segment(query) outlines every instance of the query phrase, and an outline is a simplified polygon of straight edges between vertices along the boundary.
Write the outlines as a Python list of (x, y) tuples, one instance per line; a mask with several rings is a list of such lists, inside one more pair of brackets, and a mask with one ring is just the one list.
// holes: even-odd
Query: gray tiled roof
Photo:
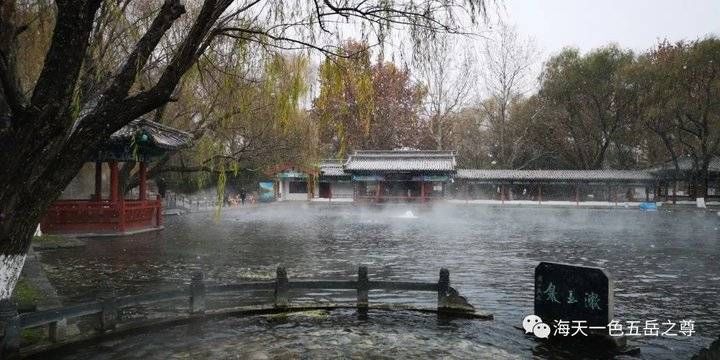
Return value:
[(357, 151), (349, 157), (345, 165), (345, 171), (435, 171), (454, 172), (456, 163), (454, 152), (450, 151), (397, 150), (390, 151), (372, 150), (366, 150), (364, 151)]
[(346, 174), (343, 169), (343, 161), (334, 159), (322, 160), (320, 167), (320, 175), (328, 177), (334, 177), (349, 176), (349, 174)]
[[(688, 156), (678, 158), (678, 164), (681, 171), (688, 171), (692, 169), (693, 165), (692, 159)], [(675, 166), (673, 162), (669, 161), (661, 165), (647, 169), (649, 172), (675, 171)], [(709, 166), (709, 172), (720, 172), (720, 157), (715, 157), (711, 159)]]
[(170, 150), (175, 150), (185, 148), (190, 146), (192, 142), (192, 135), (186, 132), (146, 119), (141, 118), (132, 121), (111, 135), (109, 142), (119, 144), (130, 144), (137, 134), (143, 133), (147, 135), (151, 144), (159, 148)]
[(458, 169), (455, 178), (460, 179), (483, 180), (531, 180), (540, 181), (544, 180), (557, 181), (629, 181), (648, 182), (656, 179), (649, 171), (623, 170), (495, 170), (473, 169)]

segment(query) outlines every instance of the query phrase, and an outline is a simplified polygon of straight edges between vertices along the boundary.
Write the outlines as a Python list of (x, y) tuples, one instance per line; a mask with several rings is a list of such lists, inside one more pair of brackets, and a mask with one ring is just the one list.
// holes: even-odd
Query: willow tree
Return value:
[[(271, 53), (263, 56), (251, 56), (253, 44), (233, 39), (220, 40), (213, 51), (198, 60), (198, 64), (187, 73), (175, 93), (178, 100), (168, 104), (155, 112), (154, 120), (191, 132), (195, 146), (172, 155), (167, 154), (149, 165), (148, 177), (155, 180), (159, 187), (167, 176), (183, 179), (186, 183), (194, 183), (198, 189), (212, 183), (217, 184), (218, 196), (224, 196), (224, 180), (230, 177), (236, 177), (241, 173), (255, 172), (259, 169), (281, 161), (312, 162), (315, 141), (312, 126), (301, 106), (301, 100), (308, 92), (308, 60), (306, 56), (294, 56)], [(125, 184), (126, 191), (138, 186), (139, 181), (136, 170)]]
[(343, 158), (350, 148), (364, 148), (364, 140), (370, 136), (374, 106), (373, 102), (374, 94), (372, 65), (370, 58), (371, 53), (366, 43), (351, 41), (347, 41), (342, 44), (341, 52), (345, 57), (338, 59), (327, 58), (319, 67), (320, 93), (313, 103), (313, 114), (319, 124), (321, 141), (330, 146), (332, 155)]
[[(5, 0), (0, 3), (0, 161), (3, 167), (0, 178), (0, 299), (9, 299), (22, 267), (34, 229), (42, 215), (82, 166), (114, 132), (131, 121), (169, 102), (178, 83), (216, 38), (226, 36), (260, 44), (265, 48), (312, 49), (334, 54), (334, 49), (325, 45), (323, 40), (337, 35), (341, 23), (352, 23), (381, 36), (394, 28), (406, 32), (420, 50), (438, 32), (460, 32), (459, 17), (475, 22), (476, 15), (484, 13), (482, 0), (356, 1), (298, 1), (289, 6), (286, 1), (233, 0), (205, 0), (186, 16), (186, 7), (181, 0), (166, 0), (162, 2), (138, 2), (152, 10), (147, 22), (135, 32), (136, 40), (128, 47), (109, 46), (107, 50), (118, 55), (118, 65), (106, 72), (107, 76), (84, 76), (86, 70), (91, 68), (86, 55), (93, 44), (116, 37), (98, 28), (99, 9), (111, 8), (115, 14), (132, 1), (72, 0), (56, 0), (51, 10), (54, 23), (38, 74), (25, 82), (21, 81), (19, 60), (28, 48), (26, 33), (34, 24), (16, 16), (28, 3)], [(141, 86), (138, 81), (148, 65), (156, 70), (147, 74), (151, 80)], [(82, 80), (91, 86), (92, 94), (78, 92)], [(155, 57), (164, 38), (167, 56)], [(168, 38), (168, 30), (180, 27), (179, 35)]]
[(371, 62), (371, 52), (366, 44), (352, 41), (344, 43), (343, 52), (349, 55), (347, 59), (336, 60), (331, 58), (324, 61), (320, 68), (320, 92), (313, 104), (313, 114), (318, 122), (321, 141), (330, 146), (332, 154), (341, 158), (349, 151), (360, 149), (390, 149), (398, 147), (431, 147), (430, 129), (420, 115), (426, 91), (422, 85), (414, 81), (408, 68), (401, 68), (390, 62), (385, 62), (380, 59), (376, 63)]

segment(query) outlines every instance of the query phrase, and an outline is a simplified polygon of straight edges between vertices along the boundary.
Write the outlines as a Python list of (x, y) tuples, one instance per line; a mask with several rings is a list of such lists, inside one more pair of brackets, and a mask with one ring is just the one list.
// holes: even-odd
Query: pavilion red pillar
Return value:
[(118, 223), (117, 224), (117, 231), (124, 232), (125, 228), (125, 206), (124, 197), (120, 190), (119, 177), (119, 169), (117, 161), (111, 161), (109, 165), (110, 165), (110, 193), (111, 203), (117, 210)]
[(575, 187), (575, 198), (576, 206), (579, 206), (579, 201), (580, 197), (579, 190), (580, 192), (579, 187), (580, 187), (579, 184), (576, 184)]
[(139, 200), (143, 201), (147, 199), (147, 183), (146, 185), (147, 172), (146, 163), (144, 162), (140, 162), (139, 177)]
[[(677, 180), (673, 181), (673, 191), (672, 202), (674, 206), (677, 202)], [(667, 199), (666, 200), (667, 202)]]
[(118, 201), (119, 197), (119, 173), (118, 164), (116, 161), (112, 161), (109, 163), (110, 169), (110, 200), (114, 203)]
[(542, 184), (539, 184), (538, 187), (538, 200), (541, 205), (542, 202)]
[(653, 198), (655, 202), (658, 202), (660, 198), (659, 196), (661, 192), (660, 189), (661, 184), (660, 183), (656, 181), (654, 185), (653, 194)]
[(505, 186), (503, 183), (500, 188), (500, 191), (501, 203), (504, 204), (505, 198)]
[(158, 194), (156, 199), (157, 203), (156, 212), (155, 214), (156, 218), (156, 226), (158, 227), (162, 226), (162, 218), (163, 220), (162, 213), (162, 198), (160, 194)]
[(421, 202), (424, 203), (425, 201), (425, 182), (423, 181), (421, 181), (420, 188), (421, 192), (420, 194)]
[(102, 201), (102, 162), (98, 161), (95, 164), (95, 201), (100, 202)]
[(617, 185), (613, 187), (613, 195), (615, 206), (619, 205), (618, 204), (618, 198), (617, 191), (619, 186)]
[(118, 203), (119, 204), (118, 209), (119, 216), (118, 221), (118, 230), (122, 232), (126, 231), (125, 230), (125, 204), (124, 197), (121, 193)]

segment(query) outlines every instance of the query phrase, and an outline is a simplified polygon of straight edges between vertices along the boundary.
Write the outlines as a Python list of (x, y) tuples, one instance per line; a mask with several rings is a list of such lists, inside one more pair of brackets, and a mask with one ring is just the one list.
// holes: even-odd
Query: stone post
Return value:
[(118, 310), (115, 301), (115, 292), (110, 282), (106, 282), (98, 295), (98, 302), (100, 302), (102, 309), (98, 317), (99, 322), (97, 330), (103, 332), (110, 330), (114, 330), (117, 324), (118, 318)]
[(284, 308), (288, 307), (289, 302), (288, 297), (288, 290), (289, 290), (287, 273), (284, 267), (281, 266), (277, 268), (276, 275), (276, 279), (274, 295), (274, 306), (277, 308)]
[(369, 304), (368, 294), (369, 290), (369, 285), (368, 270), (366, 266), (360, 266), (358, 270), (357, 289), (357, 306), (359, 311), (367, 311)]
[(445, 268), (441, 268), (440, 271), (438, 285), (438, 311), (443, 307), (445, 298), (449, 292), (450, 284), (449, 274), (449, 270)]
[(15, 355), (19, 352), (20, 342), (20, 325), (16, 306), (12, 302), (10, 299), (2, 299), (0, 302), (0, 329), (2, 337), (0, 352), (0, 358), (3, 358)]
[(192, 273), (191, 277), (190, 292), (190, 314), (203, 314), (206, 309), (206, 302), (205, 285), (203, 281), (203, 273), (198, 271)]
[(55, 322), (49, 324), (49, 340), (52, 342), (61, 342), (65, 340), (67, 336), (67, 319), (62, 319)]
[(461, 314), (474, 313), (475, 309), (472, 305), (468, 303), (467, 299), (459, 294), (455, 289), (450, 286), (449, 273), (448, 269), (442, 268), (440, 271), (440, 278), (438, 282), (438, 315), (446, 315)]

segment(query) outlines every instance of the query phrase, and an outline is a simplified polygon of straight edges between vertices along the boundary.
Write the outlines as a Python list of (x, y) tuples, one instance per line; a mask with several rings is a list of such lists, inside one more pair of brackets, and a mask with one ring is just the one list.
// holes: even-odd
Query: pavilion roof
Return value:
[(191, 146), (192, 142), (192, 135), (188, 133), (144, 118), (140, 118), (132, 121), (111, 135), (110, 139), (110, 143), (116, 145), (129, 145), (136, 141), (137, 135), (147, 135), (147, 141), (149, 145), (162, 149), (172, 151), (177, 150)]
[(191, 134), (144, 118), (134, 120), (115, 132), (110, 136), (109, 140), (97, 154), (93, 157), (93, 161), (147, 161), (151, 159), (159, 157), (168, 152), (176, 151), (191, 146), (193, 138)]
[(349, 156), (344, 168), (346, 172), (361, 171), (381, 171), (385, 172), (398, 171), (431, 171), (454, 172), (456, 164), (455, 154), (453, 151), (401, 150), (363, 150), (361, 151), (356, 151)]
[(478, 169), (458, 169), (455, 178), (458, 179), (479, 180), (530, 181), (555, 181), (559, 182), (568, 181), (607, 181), (630, 182), (650, 182), (656, 179), (654, 175), (648, 171), (632, 170), (518, 170)]

